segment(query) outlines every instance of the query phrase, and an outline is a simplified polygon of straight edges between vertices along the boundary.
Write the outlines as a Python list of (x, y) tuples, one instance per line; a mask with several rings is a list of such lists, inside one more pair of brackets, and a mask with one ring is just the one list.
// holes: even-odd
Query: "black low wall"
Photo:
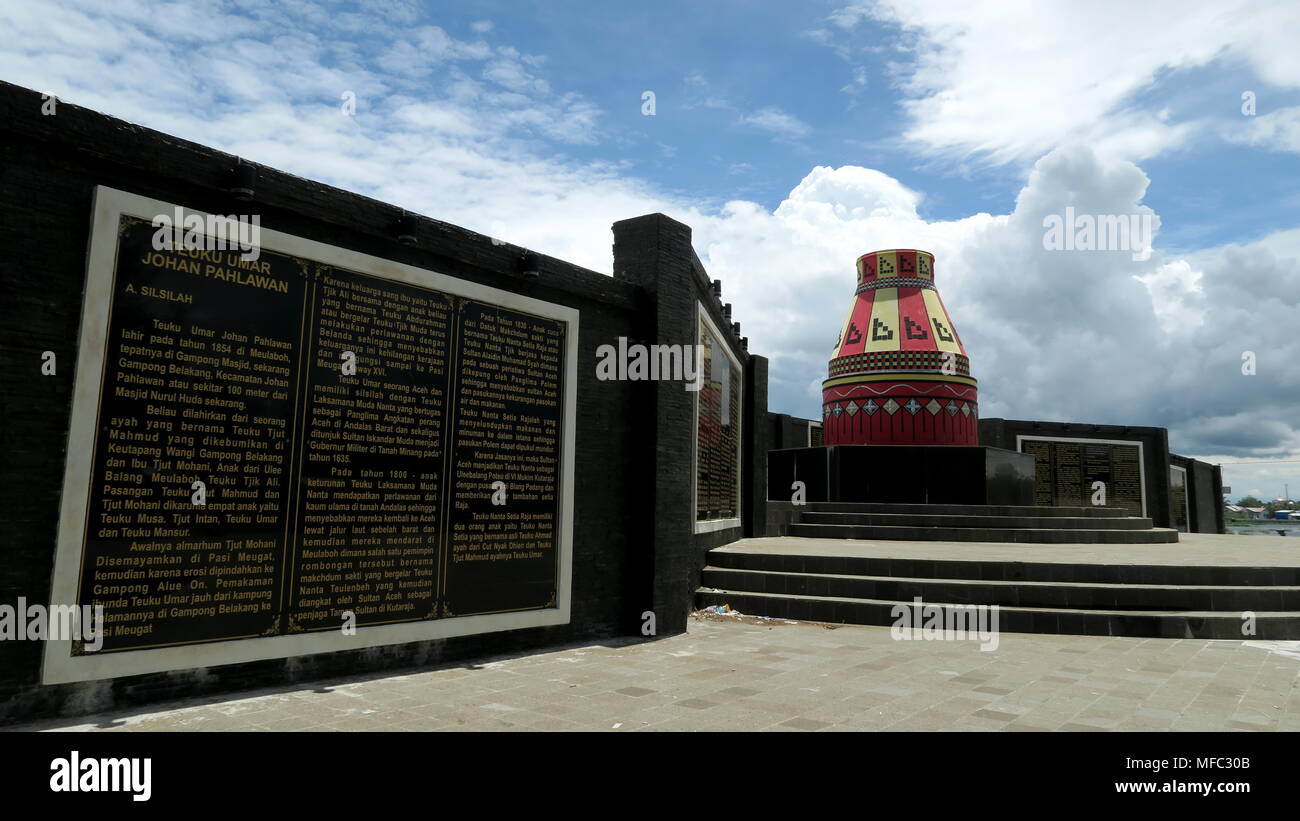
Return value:
[[(1014, 420), (992, 418), (980, 420), (979, 435), (981, 444), (1015, 451), (1023, 451), (1017, 440), (1024, 436), (1066, 440), (1102, 440), (1141, 443), (1142, 449), (1142, 475), (1147, 515), (1156, 527), (1171, 527), (1169, 471), (1170, 461), (1167, 432), (1165, 428)], [(1039, 482), (1037, 504), (1089, 504), (1090, 488), (1085, 487), (1082, 500), (1064, 499), (1054, 494), (1050, 479)], [(1114, 503), (1114, 488), (1107, 504)]]
[(1061, 440), (1138, 442), (1142, 444), (1147, 515), (1156, 527), (1180, 527), (1180, 517), (1174, 508), (1171, 466), (1186, 469), (1188, 518), (1186, 529), (1191, 532), (1224, 533), (1221, 469), (1217, 466), (1169, 453), (1168, 431), (1164, 428), (994, 419), (981, 419), (979, 432), (981, 443), (1015, 451), (1020, 437), (1042, 437)]
[(1187, 487), (1186, 491), (1188, 514), (1188, 531), (1200, 533), (1225, 533), (1225, 517), (1221, 470), (1219, 466), (1175, 454), (1170, 454), (1171, 467), (1180, 467), (1186, 471)]
[[(42, 644), (34, 641), (0, 641), (0, 723), (108, 709), (141, 702), (448, 661), (617, 636), (643, 635), (643, 612), (653, 612), (659, 635), (684, 630), (706, 549), (766, 528), (767, 360), (749, 355), (693, 251), (690, 228), (658, 213), (615, 223), (613, 278), (543, 255), (536, 280), (520, 277), (522, 249), (432, 218), (417, 218), (414, 245), (398, 243), (394, 227), (403, 212), (391, 205), (257, 165), (254, 200), (238, 202), (230, 191), (235, 157), (61, 102), (55, 116), (42, 116), (40, 94), (0, 82), (0, 311), (0, 386), (4, 466), (0, 486), (6, 555), (0, 574), (0, 603), (49, 603), (81, 319), (93, 191), (101, 185), (215, 214), (258, 212), (263, 227), (580, 310), (576, 429), (571, 621), (563, 625), (70, 684), (41, 685)], [(601, 381), (595, 377), (596, 349), (621, 338), (644, 343), (694, 343), (700, 303), (722, 333), (721, 339), (744, 368), (741, 500), (737, 525), (699, 532), (694, 511), (695, 396), (679, 382)], [(41, 374), (44, 351), (57, 354), (57, 375)], [(441, 212), (454, 216), (457, 204), (448, 202)]]
[(773, 437), (772, 449), (786, 449), (806, 447), (818, 447), (824, 445), (822, 426), (820, 422), (784, 414), (768, 413), (769, 426)]
[(794, 482), (804, 482), (805, 501), (910, 504), (1024, 505), (1033, 504), (1034, 461), (1032, 456), (984, 446), (841, 445), (771, 451), (768, 455), (768, 499), (791, 502)]

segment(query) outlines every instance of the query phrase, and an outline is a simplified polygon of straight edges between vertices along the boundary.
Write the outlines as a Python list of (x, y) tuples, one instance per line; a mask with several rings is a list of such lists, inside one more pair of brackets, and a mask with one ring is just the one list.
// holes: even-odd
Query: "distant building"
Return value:
[(1231, 504), (1225, 504), (1225, 510), (1228, 515), (1235, 518), (1256, 519), (1262, 519), (1266, 518), (1266, 510), (1262, 507), (1247, 507)]

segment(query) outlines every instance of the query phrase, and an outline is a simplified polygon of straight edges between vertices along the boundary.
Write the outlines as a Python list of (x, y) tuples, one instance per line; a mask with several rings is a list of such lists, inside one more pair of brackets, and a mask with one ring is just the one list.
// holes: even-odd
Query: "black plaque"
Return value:
[(1138, 444), (1111, 443), (1085, 439), (1067, 440), (1021, 439), (1020, 452), (1035, 455), (1035, 504), (1047, 506), (1091, 506), (1094, 496), (1094, 483), (1101, 482), (1105, 485), (1105, 506), (1123, 508), (1132, 516), (1142, 516), (1144, 493), (1141, 478), (1141, 456)]
[(1172, 521), (1175, 528), (1181, 532), (1189, 532), (1189, 518), (1187, 476), (1187, 470), (1176, 467), (1170, 467), (1170, 486)]
[[(554, 606), (557, 589), (556, 536), (559, 525), (558, 490), (563, 326), (557, 321), (525, 315), (476, 302), (461, 301), (456, 346), (458, 363), (452, 459), (455, 484), (449, 495), (450, 542), (444, 554), (443, 615), (461, 616)], [(506, 504), (493, 504), (495, 494)]]
[[(150, 222), (123, 216), (119, 234), (79, 583), (80, 604), (103, 604), (106, 628), (102, 653), (341, 628), (347, 615), (357, 627), (556, 606), (559, 566), (564, 322), (262, 249), (255, 260), (237, 251), (155, 250)], [(202, 482), (207, 498), (197, 505), (195, 482)]]

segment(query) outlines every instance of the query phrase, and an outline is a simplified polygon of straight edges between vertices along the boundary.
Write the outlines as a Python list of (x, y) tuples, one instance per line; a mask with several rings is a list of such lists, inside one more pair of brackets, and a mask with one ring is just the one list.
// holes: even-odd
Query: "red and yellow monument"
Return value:
[(826, 445), (886, 444), (891, 445), (978, 445), (977, 382), (970, 374), (968, 355), (935, 287), (933, 255), (925, 251), (896, 249), (868, 253), (857, 259), (857, 287), (853, 303), (836, 344), (823, 385), (823, 426)]

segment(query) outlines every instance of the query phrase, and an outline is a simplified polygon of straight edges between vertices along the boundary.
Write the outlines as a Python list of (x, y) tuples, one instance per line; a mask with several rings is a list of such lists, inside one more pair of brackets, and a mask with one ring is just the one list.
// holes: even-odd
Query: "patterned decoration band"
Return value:
[(858, 286), (857, 293), (889, 287), (910, 287), (930, 289), (934, 289), (935, 285), (931, 280), (927, 279), (903, 277), (890, 277), (882, 279), (869, 279), (864, 281)]
[(826, 442), (881, 444), (953, 444), (977, 437), (978, 421), (977, 402), (958, 399), (938, 399), (933, 396), (899, 394), (881, 398), (854, 399), (826, 404), (823, 409), (823, 429)]
[(831, 360), (829, 367), (829, 377), (835, 377), (877, 371), (895, 372), (900, 371), (944, 374), (949, 373), (962, 376), (970, 376), (969, 358), (964, 355), (955, 354), (949, 359), (945, 358), (944, 353), (936, 351), (875, 351), (851, 355)]

